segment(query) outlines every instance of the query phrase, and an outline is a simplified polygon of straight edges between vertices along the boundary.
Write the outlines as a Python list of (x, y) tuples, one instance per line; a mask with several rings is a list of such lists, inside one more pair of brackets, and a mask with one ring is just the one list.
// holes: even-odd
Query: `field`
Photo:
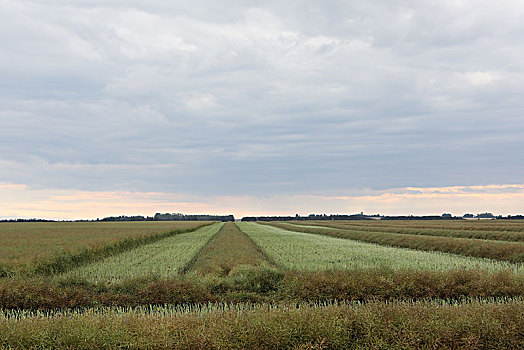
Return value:
[(289, 223), (272, 223), (273, 226), (297, 232), (301, 232), (324, 235), (355, 240), (364, 242), (429, 251), (437, 251), (475, 257), (492, 259), (511, 262), (512, 263), (524, 263), (524, 244), (520, 242), (514, 242), (476, 239), (470, 238), (446, 237), (440, 236), (384, 232), (376, 230), (371, 231), (363, 230), (358, 227), (333, 228), (328, 224), (312, 226), (301, 224), (300, 225)]
[[(518, 253), (524, 244), (519, 238), (524, 232), (524, 222), (499, 223), (487, 222), (378, 222), (324, 222), (260, 223), (121, 223), (35, 224), (13, 228), (0, 225), (0, 237), (11, 237), (11, 245), (0, 248), (8, 251), (14, 241), (30, 237), (47, 242), (49, 249), (30, 259), (36, 245), (17, 245), (19, 253), (1, 257), (3, 265), (18, 272), (0, 279), (0, 348), (268, 348), (334, 349), (401, 348), (518, 348), (523, 345), (524, 317), (524, 267)], [(38, 235), (39, 228), (55, 234)], [(57, 252), (67, 257), (60, 261)]]
[(0, 277), (8, 271), (18, 272), (30, 270), (40, 264), (53, 261), (57, 257), (72, 255), (88, 250), (95, 251), (119, 242), (153, 236), (176, 230), (185, 231), (199, 227), (203, 223), (189, 222), (124, 222), (120, 223), (110, 222), (60, 222), (56, 223), (0, 223)]
[(335, 228), (369, 232), (383, 232), (418, 235), (438, 236), (460, 238), (471, 238), (489, 240), (511, 241), (516, 242), (524, 242), (524, 231), (520, 231), (520, 227), (511, 223), (495, 226), (493, 224), (489, 225), (479, 224), (478, 221), (471, 221), (469, 225), (465, 225), (461, 222), (455, 223), (444, 224), (440, 222), (439, 225), (425, 223), (420, 221), (406, 222), (399, 224), (391, 221), (386, 223), (375, 221), (333, 222), (311, 221), (306, 223), (298, 221), (299, 222), (291, 222), (296, 225), (305, 226), (311, 226)]
[(216, 223), (209, 226), (204, 227), (191, 232), (175, 235), (154, 243), (145, 245), (129, 251), (113, 256), (107, 258), (101, 261), (82, 266), (64, 273), (62, 276), (67, 278), (84, 279), (90, 281), (107, 281), (114, 282), (136, 277), (157, 276), (164, 278), (175, 276), (184, 271), (192, 259), (220, 229), (223, 224)]
[(270, 258), (281, 266), (288, 269), (309, 270), (341, 269), (382, 268), (413, 270), (423, 271), (428, 270), (477, 269), (491, 271), (510, 269), (524, 274), (524, 266), (505, 262), (482, 259), (438, 252), (429, 252), (417, 250), (391, 247), (359, 242), (345, 239), (307, 233), (288, 231), (279, 227), (267, 226), (251, 223), (240, 223), (240, 227)]

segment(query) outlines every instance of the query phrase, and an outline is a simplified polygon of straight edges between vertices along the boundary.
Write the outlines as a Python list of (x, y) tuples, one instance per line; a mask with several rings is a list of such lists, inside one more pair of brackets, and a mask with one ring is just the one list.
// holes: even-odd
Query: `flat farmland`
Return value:
[(57, 223), (0, 223), (0, 268), (22, 271), (39, 262), (48, 260), (60, 255), (77, 253), (83, 250), (94, 250), (127, 239), (133, 239), (139, 237), (150, 236), (177, 230), (182, 231), (192, 230), (202, 225), (202, 222), (59, 222)]
[[(0, 278), (0, 348), (233, 348), (368, 349), (380, 344), (379, 348), (520, 348), (524, 310), (524, 268), (522, 263), (493, 259), (412, 247), (400, 247), (389, 244), (399, 237), (416, 246), (421, 243), (470, 242), (471, 247), (488, 244), (496, 253), (499, 247), (521, 245), (520, 241), (491, 240), (394, 232), (390, 230), (423, 230), (419, 228), (395, 227), (386, 223), (326, 223), (320, 222), (274, 223), (147, 222), (143, 223), (73, 223), (66, 225), (36, 223), (24, 236), (48, 243), (50, 251), (31, 259), (39, 244), (17, 245), (21, 256), (5, 261), (19, 269), (30, 261), (45, 261), (59, 254), (71, 257), (39, 274), (21, 274)], [(378, 239), (380, 243), (364, 242), (363, 238)], [(99, 252), (83, 258), (83, 251)]]
[(89, 281), (108, 281), (113, 282), (133, 278), (148, 276), (157, 276), (163, 278), (168, 278), (180, 274), (191, 260), (221, 228), (223, 224), (216, 223), (211, 225), (200, 228), (192, 232), (178, 234), (161, 240), (155, 243), (147, 244), (100, 261), (76, 268), (64, 274), (63, 277), (82, 279), (86, 279)]

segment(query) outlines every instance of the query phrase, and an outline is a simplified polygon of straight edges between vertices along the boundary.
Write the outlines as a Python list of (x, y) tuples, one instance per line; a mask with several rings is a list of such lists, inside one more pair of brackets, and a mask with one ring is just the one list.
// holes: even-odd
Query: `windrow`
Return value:
[(248, 265), (253, 266), (259, 266), (263, 264), (269, 265), (270, 264), (264, 254), (250, 238), (245, 234), (233, 223), (226, 223), (203, 250), (188, 270), (203, 275), (212, 274), (220, 276), (226, 276), (232, 272), (236, 267)]
[(164, 278), (174, 277), (184, 270), (186, 266), (191, 260), (223, 226), (223, 223), (215, 223), (192, 232), (175, 235), (161, 240), (155, 243), (146, 245), (105, 259), (96, 263), (86, 265), (63, 274), (61, 277), (66, 278), (73, 278), (86, 279), (92, 282), (114, 282), (144, 276), (154, 276)]
[[(520, 232), (524, 233), (524, 220), (506, 220), (499, 219), (495, 220), (337, 220), (337, 222), (345, 222), (360, 226), (376, 226), (380, 225), (392, 227), (399, 227), (418, 228), (422, 229), (427, 228), (448, 229), (457, 230), (503, 232)], [(315, 220), (307, 222), (326, 222), (326, 220)]]
[(423, 228), (412, 228), (408, 226), (381, 224), (363, 224), (350, 222), (346, 221), (340, 222), (325, 221), (325, 222), (310, 221), (306, 222), (300, 221), (294, 221), (289, 223), (299, 226), (309, 227), (313, 226), (367, 232), (383, 232), (401, 234), (436, 236), (459, 238), (465, 238), (489, 240), (517, 242), (524, 242), (524, 232), (516, 231), (492, 231), (454, 228), (445, 227), (439, 228), (431, 228), (427, 227)]
[(390, 246), (408, 248), (427, 251), (437, 251), (474, 257), (492, 259), (516, 263), (524, 263), (524, 244), (519, 242), (512, 242), (492, 241), (458, 238), (414, 235), (408, 234), (398, 234), (382, 232), (367, 232), (343, 229), (329, 229), (317, 227), (300, 227), (295, 225), (283, 223), (270, 223), (269, 225), (291, 231), (324, 235)]
[(293, 232), (279, 227), (249, 223), (241, 223), (239, 227), (278, 265), (286, 269), (307, 270), (379, 268), (398, 270), (412, 270), (421, 271), (430, 270), (477, 269), (491, 271), (511, 270), (515, 272), (523, 273), (524, 269), (522, 265), (505, 262), (463, 256), (438, 252), (429, 252), (410, 249), (391, 247), (320, 235), (301, 232)]

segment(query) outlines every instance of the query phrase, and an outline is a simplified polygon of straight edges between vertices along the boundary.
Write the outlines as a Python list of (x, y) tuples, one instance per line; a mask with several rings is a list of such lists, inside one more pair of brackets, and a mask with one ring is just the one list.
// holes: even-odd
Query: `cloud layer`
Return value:
[(0, 8), (0, 183), (26, 185), (32, 190), (136, 193), (162, 192), (177, 198), (248, 198), (309, 196), (348, 197), (364, 188), (374, 191), (411, 187), (482, 186), (492, 184), (521, 184), (524, 172), (524, 70), (522, 38), (524, 31), (524, 4), (518, 0), (506, 1), (503, 6), (490, 1), (367, 1), (362, 3), (330, 0), (319, 2), (287, 1), (246, 2), (238, 1), (180, 3), (124, 1), (2, 1)]

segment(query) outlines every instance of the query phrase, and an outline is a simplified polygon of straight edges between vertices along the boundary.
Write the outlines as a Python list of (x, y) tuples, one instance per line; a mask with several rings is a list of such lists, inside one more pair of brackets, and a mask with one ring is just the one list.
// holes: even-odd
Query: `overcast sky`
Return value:
[(0, 217), (25, 217), (74, 218), (126, 214), (152, 215), (157, 211), (232, 213), (238, 215), (368, 211), (393, 214), (492, 211), (506, 214), (524, 212), (524, 21), (524, 4), (521, 0), (363, 1), (131, 1), (0, 0)]

